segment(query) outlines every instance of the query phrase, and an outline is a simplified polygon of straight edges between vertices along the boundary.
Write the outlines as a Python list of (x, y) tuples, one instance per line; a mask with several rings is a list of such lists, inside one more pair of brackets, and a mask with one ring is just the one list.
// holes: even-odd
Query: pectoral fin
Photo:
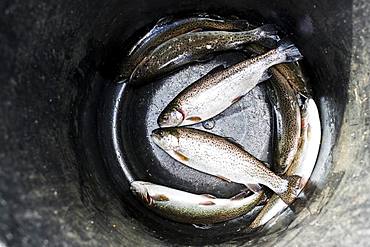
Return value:
[(156, 201), (169, 201), (169, 198), (165, 195), (161, 194), (157, 194), (157, 195), (152, 196), (152, 199)]
[(185, 162), (189, 160), (189, 158), (185, 155), (178, 151), (174, 151), (174, 153), (176, 157), (179, 161), (181, 161)]
[(215, 204), (215, 203), (211, 201), (203, 201), (205, 202), (200, 202), (199, 205), (206, 206), (216, 205)]
[(191, 122), (196, 123), (200, 122), (202, 119), (200, 117), (196, 116), (194, 116), (186, 118), (186, 120)]

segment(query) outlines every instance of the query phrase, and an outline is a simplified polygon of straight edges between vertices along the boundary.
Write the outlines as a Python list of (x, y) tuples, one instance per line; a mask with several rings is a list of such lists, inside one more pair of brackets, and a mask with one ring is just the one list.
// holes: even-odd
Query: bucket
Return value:
[[(158, 0), (122, 1), (52, 1), (48, 3), (37, 0), (28, 0), (20, 2), (6, 1), (0, 5), (2, 16), (0, 20), (0, 76), (1, 80), (0, 103), (0, 246), (177, 246), (190, 245), (265, 246), (350, 245), (365, 246), (370, 238), (368, 217), (369, 213), (369, 104), (369, 17), (370, 5), (364, 1), (243, 1), (239, 0), (225, 1), (162, 1)], [(115, 83), (125, 51), (161, 17), (204, 12), (227, 16), (233, 15), (256, 22), (275, 23), (285, 31), (304, 55), (304, 65), (313, 88), (314, 98), (319, 109), (322, 125), (322, 141), (316, 166), (306, 190), (307, 200), (298, 201), (288, 208), (272, 227), (253, 233), (243, 232), (249, 217), (204, 229), (164, 219), (143, 206), (130, 192), (128, 178), (145, 179), (181, 189), (204, 193), (210, 190), (220, 196), (228, 196), (242, 188), (176, 165), (149, 141), (148, 134), (155, 126), (153, 114), (164, 106), (152, 103), (166, 102), (177, 90), (166, 86), (174, 84), (175, 78), (157, 81), (139, 88)], [(216, 120), (214, 130), (238, 140), (259, 158), (271, 159), (271, 110), (265, 99), (264, 86), (260, 85), (249, 94), (241, 104), (246, 110)], [(190, 66), (189, 75), (195, 76)]]

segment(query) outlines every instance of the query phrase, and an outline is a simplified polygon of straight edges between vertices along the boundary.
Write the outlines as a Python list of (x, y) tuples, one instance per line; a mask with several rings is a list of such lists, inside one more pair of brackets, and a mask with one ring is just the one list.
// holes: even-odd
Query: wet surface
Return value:
[[(126, 95), (132, 99), (122, 106), (122, 112), (131, 112), (123, 123), (122, 138), (126, 144), (124, 145), (125, 153), (130, 153), (128, 163), (136, 165), (132, 168), (135, 177), (196, 193), (210, 193), (220, 197), (231, 197), (239, 192), (243, 186), (227, 182), (209, 175), (198, 172), (175, 161), (152, 142), (149, 136), (154, 129), (158, 128), (157, 119), (160, 113), (171, 100), (187, 86), (203, 76), (213, 68), (221, 64), (230, 65), (242, 60), (246, 57), (241, 53), (234, 52), (221, 55), (208, 63), (192, 65), (178, 72), (144, 87), (128, 89)], [(213, 128), (204, 128), (204, 124), (201, 123), (190, 127), (196, 128), (226, 137), (238, 142), (249, 152), (264, 161), (269, 161), (271, 150), (271, 114), (269, 105), (261, 83), (241, 100), (219, 115), (209, 121), (213, 124)], [(137, 156), (130, 159), (133, 155)]]
[[(88, 1), (52, 1), (47, 3), (36, 0), (18, 2), (4, 0), (0, 5), (1, 14), (0, 77), (1, 81), (0, 104), (0, 124), (0, 245), (11, 246), (153, 246), (200, 245), (225, 242), (237, 245), (269, 246), (348, 245), (366, 246), (370, 238), (369, 231), (369, 169), (369, 89), (369, 3), (363, 0), (347, 1), (303, 1), (297, 4), (290, 1), (221, 1), (187, 1), (183, 2), (151, 1)], [(276, 225), (275, 231), (252, 238), (237, 227), (220, 226), (217, 230), (200, 229), (163, 220), (147, 211), (131, 197), (116, 158), (104, 157), (98, 134), (97, 114), (109, 113), (111, 108), (99, 108), (107, 85), (117, 73), (116, 67), (129, 43), (129, 38), (144, 32), (147, 27), (161, 17), (180, 12), (206, 11), (233, 14), (248, 18), (253, 8), (267, 20), (283, 27), (303, 52), (317, 101), (320, 105), (326, 149), (322, 149), (327, 155), (320, 154), (320, 159), (328, 169), (314, 171), (316, 182), (323, 176), (328, 176), (300, 207), (294, 206), (285, 213), (294, 217)], [(161, 153), (148, 142), (146, 146), (155, 161)], [(150, 130), (146, 129), (142, 137), (144, 144)], [(134, 174), (146, 174), (138, 167)], [(144, 161), (148, 159), (140, 152), (138, 156)], [(221, 126), (217, 119), (213, 131)], [(265, 151), (256, 149), (262, 156)], [(324, 111), (325, 105), (329, 107), (330, 111)]]

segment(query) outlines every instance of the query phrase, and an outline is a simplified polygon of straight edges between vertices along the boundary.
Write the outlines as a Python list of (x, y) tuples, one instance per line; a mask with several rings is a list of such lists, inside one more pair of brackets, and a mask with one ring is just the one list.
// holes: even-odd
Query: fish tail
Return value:
[(256, 36), (260, 38), (267, 38), (272, 39), (276, 41), (279, 41), (280, 39), (281, 38), (277, 35), (278, 31), (275, 25), (271, 24), (267, 24), (253, 30)]
[(298, 49), (292, 42), (283, 40), (285, 41), (281, 41), (278, 48), (277, 47), (277, 51), (281, 57), (282, 61), (279, 62), (294, 62), (299, 60), (303, 58), (303, 57), (299, 50)]
[(296, 175), (286, 177), (287, 181), (288, 179), (288, 185), (286, 191), (280, 194), (279, 195), (282, 200), (287, 204), (290, 205), (296, 198), (301, 187), (301, 177)]

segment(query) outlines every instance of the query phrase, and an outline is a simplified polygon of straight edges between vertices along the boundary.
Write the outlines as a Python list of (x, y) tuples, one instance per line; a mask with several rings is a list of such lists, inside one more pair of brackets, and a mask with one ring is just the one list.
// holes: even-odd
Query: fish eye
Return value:
[(161, 129), (160, 131), (159, 129), (158, 134), (160, 137), (164, 137), (164, 133)]

